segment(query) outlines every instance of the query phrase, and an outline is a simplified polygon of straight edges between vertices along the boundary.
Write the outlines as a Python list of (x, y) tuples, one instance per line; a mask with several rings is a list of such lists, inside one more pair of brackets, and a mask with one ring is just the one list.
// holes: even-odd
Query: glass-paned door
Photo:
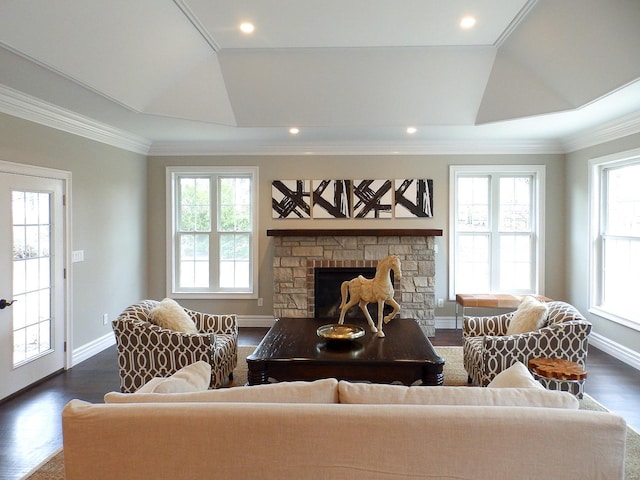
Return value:
[(63, 249), (64, 221), (62, 200), (63, 180), (0, 173), (0, 192), (4, 210), (9, 213), (0, 222), (7, 226), (0, 229), (0, 297), (5, 300), (0, 305), (0, 329), (0, 340), (3, 352), (0, 367), (4, 381), (0, 387), (0, 399), (5, 397), (64, 367), (64, 274)]

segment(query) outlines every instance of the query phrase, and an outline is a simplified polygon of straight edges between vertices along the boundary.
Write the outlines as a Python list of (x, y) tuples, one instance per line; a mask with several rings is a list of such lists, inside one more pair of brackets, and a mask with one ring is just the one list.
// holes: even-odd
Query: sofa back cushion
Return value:
[(105, 403), (152, 403), (157, 402), (161, 403), (182, 402), (228, 402), (263, 403), (338, 403), (338, 383), (336, 379), (331, 378), (308, 382), (299, 381), (293, 382), (284, 382), (253, 386), (226, 388), (188, 393), (141, 393), (125, 394), (117, 392), (109, 392), (104, 397)]
[(436, 387), (388, 385), (361, 383), (352, 383), (344, 381), (340, 381), (338, 386), (340, 403), (357, 404), (408, 404), (433, 405), (499, 406), (540, 407), (578, 409), (579, 404), (577, 399), (572, 395), (566, 392), (551, 391), (535, 388), (487, 388), (463, 386), (459, 387), (448, 386)]

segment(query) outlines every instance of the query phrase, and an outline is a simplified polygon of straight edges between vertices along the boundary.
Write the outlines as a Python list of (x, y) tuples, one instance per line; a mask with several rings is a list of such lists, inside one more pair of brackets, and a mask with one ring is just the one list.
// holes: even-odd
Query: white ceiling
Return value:
[[(617, 129), (623, 133), (640, 127), (640, 0), (402, 0), (108, 0), (2, 0), (0, 8), (0, 108), (15, 115), (18, 102), (45, 110), (133, 140), (154, 153), (366, 153), (460, 151), (566, 151), (597, 131)], [(478, 25), (469, 31), (457, 26), (464, 15), (475, 15)], [(239, 32), (239, 23), (249, 20), (257, 25), (250, 37)], [(302, 130), (295, 138), (287, 132), (292, 125)], [(404, 131), (410, 125), (418, 128), (411, 137)]]

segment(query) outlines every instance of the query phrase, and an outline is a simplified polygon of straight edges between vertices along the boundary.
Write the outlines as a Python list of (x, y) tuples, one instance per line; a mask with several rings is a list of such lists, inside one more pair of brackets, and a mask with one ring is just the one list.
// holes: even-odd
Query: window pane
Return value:
[(180, 237), (180, 249), (179, 258), (180, 270), (179, 287), (188, 288), (202, 287), (209, 288), (209, 234), (182, 234)]
[(224, 288), (248, 288), (250, 285), (250, 247), (251, 243), (249, 234), (225, 234), (220, 236), (220, 286)]
[(459, 237), (458, 246), (458, 256), (456, 276), (456, 286), (458, 292), (486, 292), (490, 291), (490, 268), (489, 235), (463, 235)]
[(502, 290), (531, 290), (531, 241), (529, 236), (519, 235), (501, 235), (500, 240), (500, 277), (499, 288)]
[(490, 228), (489, 223), (489, 179), (486, 177), (461, 177), (458, 179), (457, 204), (457, 228), (461, 231), (486, 231)]
[(500, 230), (514, 232), (529, 232), (531, 228), (531, 177), (502, 177), (500, 180)]
[(180, 190), (179, 195), (180, 201), (179, 216), (179, 231), (185, 231), (209, 232), (211, 228), (210, 201), (210, 181), (206, 178), (180, 178)]
[(225, 177), (220, 179), (220, 197), (218, 230), (222, 232), (243, 231), (251, 231), (251, 184), (249, 178), (239, 177), (229, 178)]
[(611, 235), (628, 236), (640, 236), (640, 187), (640, 165), (634, 165), (613, 169), (607, 170), (608, 180), (607, 192), (606, 233)]
[(640, 240), (634, 239), (604, 238), (603, 276), (603, 291), (602, 306), (611, 312), (626, 318), (640, 318), (640, 305), (634, 300), (637, 293), (637, 287), (640, 283), (640, 269), (636, 268), (640, 265)]

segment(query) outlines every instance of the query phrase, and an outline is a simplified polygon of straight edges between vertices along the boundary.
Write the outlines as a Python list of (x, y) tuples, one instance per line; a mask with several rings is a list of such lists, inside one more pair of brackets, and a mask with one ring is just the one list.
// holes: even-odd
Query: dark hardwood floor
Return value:
[[(19, 479), (62, 446), (62, 439), (60, 413), (65, 404), (74, 397), (93, 402), (102, 402), (104, 393), (119, 389), (115, 347), (111, 347), (67, 371), (55, 376), (0, 404), (0, 480)], [(640, 412), (637, 407), (640, 403), (640, 370), (635, 369), (592, 347), (589, 353), (587, 369), (589, 374), (586, 384), (586, 392), (610, 410), (622, 415), (636, 431), (640, 431)], [(460, 330), (438, 330), (436, 336), (430, 339), (435, 346), (462, 346)], [(257, 345), (266, 332), (267, 328), (241, 328), (239, 345)]]

